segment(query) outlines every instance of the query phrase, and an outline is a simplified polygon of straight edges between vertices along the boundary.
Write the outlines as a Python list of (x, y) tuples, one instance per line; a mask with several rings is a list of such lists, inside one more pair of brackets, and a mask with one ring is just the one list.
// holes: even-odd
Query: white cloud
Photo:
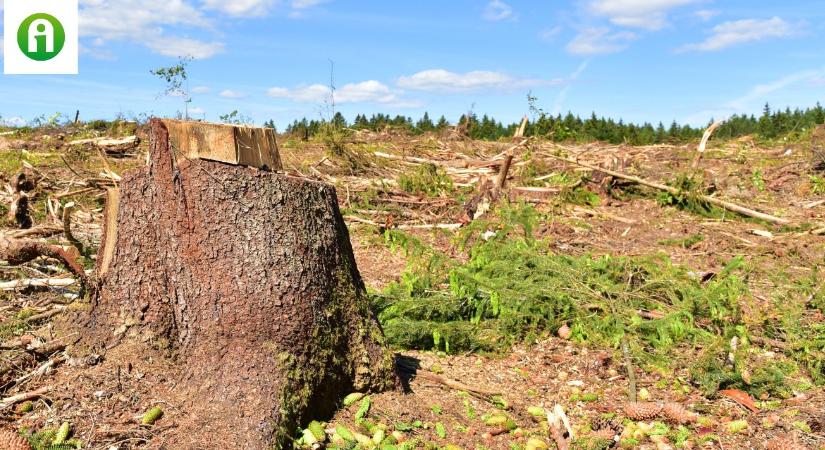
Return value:
[(187, 28), (212, 29), (213, 23), (197, 8), (183, 0), (80, 0), (80, 36), (93, 38), (93, 45), (100, 46), (108, 40), (124, 40), (142, 44), (159, 54), (167, 56), (191, 56), (197, 59), (210, 57), (223, 50), (223, 44), (219, 42), (206, 42), (189, 37), (168, 35), (165, 30), (170, 29), (180, 30)]
[(589, 4), (589, 10), (595, 15), (607, 17), (614, 25), (652, 30), (659, 30), (667, 25), (667, 14), (670, 10), (698, 2), (700, 0), (592, 0)]
[(587, 60), (580, 64), (580, 65), (568, 78), (569, 83), (565, 86), (561, 90), (558, 95), (556, 100), (554, 110), (554, 114), (560, 114), (563, 107), (568, 97), (569, 93), (572, 88), (573, 82), (577, 81), (587, 68), (589, 65), (589, 60)]
[(580, 30), (578, 34), (568, 43), (566, 50), (570, 53), (580, 55), (591, 55), (615, 53), (627, 49), (628, 43), (638, 38), (633, 32), (615, 32), (608, 28), (604, 27), (594, 27)]
[(544, 29), (539, 32), (539, 38), (544, 41), (549, 42), (554, 41), (557, 36), (565, 29), (561, 26), (554, 26), (556, 27), (548, 28)]
[(328, 0), (292, 0), (291, 7), (298, 10), (311, 8), (327, 2)]
[(318, 84), (306, 85), (293, 88), (274, 87), (269, 89), (267, 95), (274, 98), (282, 98), (301, 103), (319, 103), (328, 99), (330, 95), (330, 91), (327, 86)]
[(747, 93), (743, 96), (727, 103), (727, 107), (738, 111), (742, 111), (747, 109), (755, 103), (762, 104), (768, 101), (767, 96), (773, 93), (803, 82), (814, 82), (825, 75), (825, 68), (809, 70), (793, 73), (770, 83), (756, 85)]
[(242, 92), (230, 90), (228, 89), (223, 91), (218, 94), (222, 97), (232, 99), (237, 99), (246, 97), (246, 94)]
[(0, 124), (11, 127), (22, 127), (27, 125), (27, 121), (21, 117), (15, 116), (16, 117), (4, 118), (0, 118)]
[(182, 56), (197, 59), (206, 59), (224, 51), (225, 45), (220, 42), (204, 42), (199, 40), (182, 37), (164, 36), (159, 33), (155, 37), (143, 40), (146, 46), (157, 53), (165, 56), (176, 57)]
[(0, 56), (3, 56), (4, 54), (4, 39), (1, 35), (0, 37)]
[[(282, 4), (282, 0), (203, 0), (203, 4), (205, 8), (222, 12), (233, 17), (261, 17), (266, 15)], [(286, 9), (291, 9), (288, 15), (290, 17), (302, 17), (302, 11), (328, 2), (332, 0), (290, 0)]]
[(398, 86), (405, 89), (434, 92), (451, 93), (481, 90), (511, 90), (534, 86), (560, 84), (562, 80), (520, 79), (504, 73), (488, 71), (475, 71), (464, 73), (455, 73), (440, 69), (433, 69), (420, 72), (407, 77), (401, 77), (398, 81)]
[(485, 20), (492, 21), (499, 21), (513, 18), (513, 10), (510, 5), (501, 0), (490, 0), (486, 7), (482, 16)]
[(205, 94), (210, 92), (211, 90), (209, 87), (205, 86), (196, 86), (191, 89), (191, 92), (195, 94)]
[(266, 15), (278, 2), (278, 0), (204, 0), (203, 3), (206, 8), (216, 10), (227, 14), (231, 16), (240, 17), (256, 17)]
[(205, 114), (205, 110), (203, 108), (197, 107), (193, 107), (188, 110), (189, 114), (194, 115), (203, 115)]
[(91, 36), (108, 40), (121, 39), (128, 39), (138, 41), (145, 37), (146, 31), (153, 31), (163, 26), (182, 27), (195, 27), (204, 28), (210, 26), (210, 21), (196, 8), (182, 0), (81, 0), (80, 19), (80, 30), (81, 36)]
[[(374, 80), (347, 84), (335, 90), (335, 100), (336, 104), (357, 103), (376, 103), (390, 106), (403, 107), (417, 106), (418, 102), (403, 99), (401, 92), (395, 91), (386, 85)], [(274, 87), (269, 89), (267, 93), (270, 97), (288, 99), (300, 103), (322, 103), (331, 99), (331, 92), (329, 87), (321, 84), (304, 85), (293, 88)]]
[(694, 12), (694, 16), (695, 16), (701, 20), (706, 22), (710, 20), (720, 14), (720, 11), (714, 10), (703, 9)]
[(734, 114), (751, 113), (760, 109), (766, 103), (775, 103), (776, 98), (770, 98), (774, 93), (781, 92), (785, 94), (792, 93), (791, 88), (798, 85), (803, 85), (805, 94), (810, 91), (809, 85), (825, 78), (825, 66), (817, 69), (807, 70), (792, 73), (769, 83), (757, 84), (750, 89), (743, 95), (725, 103), (720, 107), (699, 112), (685, 119), (686, 123), (701, 124), (707, 123), (709, 117), (717, 118), (727, 117)]
[(734, 46), (766, 39), (787, 37), (793, 35), (795, 26), (778, 17), (764, 20), (749, 19), (725, 22), (714, 27), (713, 34), (704, 41), (700, 43), (686, 45), (680, 49), (686, 51), (716, 51)]

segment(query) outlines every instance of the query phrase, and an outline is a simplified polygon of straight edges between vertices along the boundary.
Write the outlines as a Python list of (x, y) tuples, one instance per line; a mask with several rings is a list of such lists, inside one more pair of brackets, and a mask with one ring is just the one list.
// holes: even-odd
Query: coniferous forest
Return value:
[[(616, 144), (643, 145), (684, 143), (701, 137), (705, 128), (672, 122), (668, 125), (661, 122), (655, 125), (650, 123), (637, 124), (598, 116), (595, 112), (585, 119), (571, 113), (552, 115), (532, 107), (534, 115), (527, 128), (526, 135), (546, 138), (559, 142), (567, 141), (584, 142), (598, 141)], [(718, 139), (731, 139), (753, 134), (766, 140), (803, 133), (817, 125), (825, 123), (825, 109), (818, 102), (815, 107), (804, 109), (773, 109), (766, 103), (761, 115), (733, 115), (713, 135)], [(403, 115), (374, 114), (369, 117), (359, 113), (351, 123), (338, 111), (330, 122), (337, 127), (348, 127), (355, 130), (370, 130), (376, 132), (392, 129), (415, 134), (444, 131), (452, 125), (444, 115), (435, 120), (427, 113), (417, 120)], [(519, 124), (515, 122), (505, 123), (485, 114), (480, 117), (472, 112), (461, 116), (457, 123), (458, 127), (466, 130), (470, 138), (484, 140), (496, 140), (512, 135)], [(326, 120), (310, 120), (305, 118), (295, 121), (286, 128), (287, 134), (308, 139), (317, 134)]]

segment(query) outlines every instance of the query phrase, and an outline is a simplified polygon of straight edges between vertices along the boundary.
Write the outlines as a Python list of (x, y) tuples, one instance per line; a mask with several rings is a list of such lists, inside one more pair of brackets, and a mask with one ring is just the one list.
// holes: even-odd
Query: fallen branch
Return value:
[(70, 202), (63, 206), (62, 216), (63, 230), (64, 235), (68, 242), (72, 244), (78, 251), (82, 255), (84, 252), (84, 245), (72, 234), (71, 227), (71, 213), (75, 206), (75, 202)]
[(0, 401), (0, 409), (5, 409), (18, 403), (38, 398), (46, 395), (51, 391), (51, 387), (45, 386), (38, 389), (28, 392), (14, 395), (6, 398)]
[(90, 285), (89, 280), (82, 266), (78, 263), (77, 259), (78, 255), (73, 254), (60, 246), (52, 245), (30, 240), (0, 238), (0, 260), (6, 261), (12, 265), (18, 265), (26, 263), (42, 256), (53, 258), (59, 261), (77, 278), (80, 283), (81, 289), (81, 296)]
[(36, 278), (34, 279), (29, 278), (25, 279), (21, 279), (4, 282), (0, 282), (0, 290), (5, 291), (12, 291), (29, 287), (67, 287), (77, 283), (76, 279), (66, 278)]
[(69, 146), (73, 146), (91, 144), (109, 153), (113, 153), (122, 154), (137, 147), (141, 140), (136, 136), (130, 136), (123, 138), (114, 138), (106, 137), (86, 139), (77, 140), (69, 142)]
[[(634, 176), (584, 163), (571, 158), (545, 153), (549, 157), (595, 171), (604, 173), (611, 176), (656, 189), (668, 192), (674, 195), (680, 195), (682, 192), (677, 188), (650, 181)], [(696, 196), (705, 202), (742, 215), (781, 225), (790, 225), (791, 221), (761, 212), (733, 203), (705, 195), (700, 195)]]
[(725, 123), (726, 119), (722, 119), (715, 122), (705, 131), (702, 139), (697, 149), (696, 155), (692, 163), (691, 167), (694, 171), (697, 169), (705, 151), (710, 138), (715, 130)]
[(556, 444), (558, 450), (568, 450), (570, 447), (570, 442), (573, 438), (572, 428), (568, 418), (562, 407), (557, 404), (552, 411), (548, 411), (546, 412), (550, 436)]
[(24, 320), (27, 323), (34, 323), (38, 321), (48, 319), (54, 316), (63, 312), (67, 309), (67, 306), (62, 305), (58, 305), (51, 309), (42, 313), (31, 316)]
[(628, 343), (626, 337), (623, 337), (621, 341), (621, 346), (625, 367), (627, 373), (629, 385), (628, 390), (628, 394), (630, 401), (634, 403), (637, 402), (637, 385), (635, 369), (632, 360)]
[(39, 225), (32, 228), (11, 232), (6, 236), (13, 238), (20, 238), (36, 236), (44, 237), (48, 237), (62, 232), (62, 227), (59, 227), (51, 225)]
[[(458, 223), (453, 224), (406, 224), (390, 226), (389, 228), (403, 230), (417, 230), (440, 229), (453, 231), (461, 228), (464, 224)], [(386, 224), (379, 223), (371, 220), (362, 218), (355, 216), (348, 215), (343, 217), (347, 221), (369, 225), (381, 228), (387, 228)]]

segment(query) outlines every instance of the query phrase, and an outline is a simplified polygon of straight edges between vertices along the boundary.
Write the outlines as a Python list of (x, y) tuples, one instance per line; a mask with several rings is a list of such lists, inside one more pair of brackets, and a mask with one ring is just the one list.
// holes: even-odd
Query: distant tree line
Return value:
[[(660, 122), (655, 126), (647, 122), (640, 125), (598, 116), (594, 113), (585, 120), (571, 113), (552, 115), (541, 112), (528, 124), (526, 136), (540, 136), (557, 142), (570, 141), (599, 141), (617, 144), (625, 143), (633, 145), (670, 144), (687, 142), (701, 137), (705, 128), (679, 124), (675, 121), (667, 126)], [(717, 139), (731, 139), (749, 135), (756, 135), (763, 138), (772, 139), (806, 131), (817, 125), (825, 124), (825, 110), (818, 102), (815, 107), (802, 110), (798, 109), (773, 110), (766, 104), (761, 115), (734, 115), (714, 133)], [(369, 117), (359, 114), (351, 124), (339, 111), (329, 122), (335, 127), (378, 132), (390, 129), (416, 134), (445, 131), (452, 126), (443, 115), (434, 122), (427, 112), (417, 121), (402, 115), (373, 114)], [(470, 138), (485, 140), (496, 140), (513, 135), (520, 123), (506, 124), (486, 115), (479, 117), (473, 113), (461, 115), (457, 123), (458, 128), (465, 131)], [(286, 133), (298, 137), (307, 139), (316, 135), (327, 121), (303, 119), (295, 121), (286, 128)]]

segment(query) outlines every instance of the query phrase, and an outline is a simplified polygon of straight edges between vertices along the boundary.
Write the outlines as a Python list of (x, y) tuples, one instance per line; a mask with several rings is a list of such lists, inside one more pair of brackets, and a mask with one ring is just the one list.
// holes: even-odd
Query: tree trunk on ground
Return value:
[(220, 443), (219, 448), (284, 448), (300, 422), (333, 413), (341, 397), (350, 392), (391, 388), (395, 382), (392, 355), (381, 348), (383, 334), (370, 309), (333, 186), (261, 170), (196, 159), (177, 163), (169, 144), (168, 131), (160, 120), (152, 120), (150, 165), (125, 174), (120, 185), (119, 205), (108, 205), (104, 239), (98, 260), (99, 281), (93, 297), (87, 329), (93, 343), (109, 349), (127, 342), (170, 350), (180, 371), (168, 377), (167, 383), (188, 399), (183, 409), (188, 417), (177, 422), (176, 434), (186, 438), (175, 443), (174, 448), (202, 448)]

